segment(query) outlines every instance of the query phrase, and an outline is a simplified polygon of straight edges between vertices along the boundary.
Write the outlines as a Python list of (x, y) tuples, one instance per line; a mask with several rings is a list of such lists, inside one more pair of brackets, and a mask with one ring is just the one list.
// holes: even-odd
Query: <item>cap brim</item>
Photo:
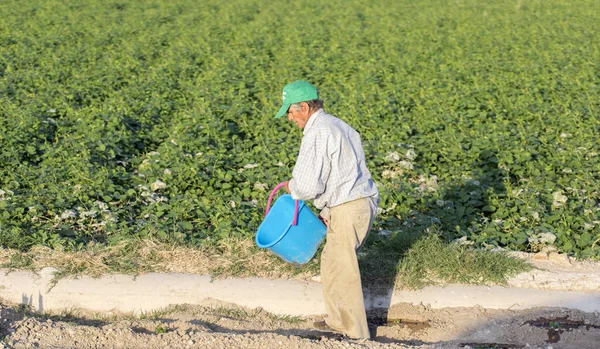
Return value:
[(280, 118), (285, 114), (286, 114), (291, 104), (284, 103), (274, 118)]

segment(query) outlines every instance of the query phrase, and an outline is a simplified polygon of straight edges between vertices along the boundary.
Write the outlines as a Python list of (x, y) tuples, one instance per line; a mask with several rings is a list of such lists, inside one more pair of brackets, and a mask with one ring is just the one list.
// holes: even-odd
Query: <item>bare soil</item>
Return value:
[[(433, 309), (425, 305), (397, 304), (390, 309), (369, 313), (372, 332), (372, 341), (355, 341), (336, 334), (318, 332), (312, 328), (312, 322), (321, 319), (317, 317), (298, 318), (274, 316), (261, 309), (249, 309), (212, 300), (203, 306), (175, 306), (162, 312), (140, 317), (87, 313), (77, 310), (61, 314), (36, 314), (14, 305), (3, 303), (0, 299), (0, 348), (258, 348), (458, 348), (487, 349), (518, 348), (559, 348), (600, 349), (600, 314), (560, 308), (540, 308), (523, 311), (488, 309), (478, 307)], [(596, 293), (600, 287), (600, 262), (576, 261), (555, 253), (515, 255), (533, 264), (536, 269), (507, 281), (509, 286)], [(312, 273), (288, 275), (285, 271), (268, 277), (310, 278)], [(181, 270), (181, 263), (173, 263), (175, 255), (170, 255), (168, 259), (179, 268), (165, 267), (167, 271), (196, 272), (200, 270)], [(95, 260), (86, 256), (82, 261)], [(226, 269), (236, 270), (235, 265)]]
[(432, 309), (422, 305), (399, 304), (386, 311), (373, 312), (369, 314), (373, 339), (368, 341), (355, 341), (338, 334), (318, 332), (312, 328), (312, 322), (321, 319), (317, 317), (298, 318), (274, 316), (261, 309), (249, 309), (214, 301), (204, 306), (176, 306), (161, 312), (142, 317), (118, 316), (111, 318), (102, 315), (77, 312), (59, 315), (35, 315), (22, 308), (6, 305), (0, 306), (0, 348), (258, 348), (459, 348), (499, 349), (504, 348), (598, 348), (600, 341), (600, 314), (559, 308), (522, 311), (484, 309), (480, 307)]

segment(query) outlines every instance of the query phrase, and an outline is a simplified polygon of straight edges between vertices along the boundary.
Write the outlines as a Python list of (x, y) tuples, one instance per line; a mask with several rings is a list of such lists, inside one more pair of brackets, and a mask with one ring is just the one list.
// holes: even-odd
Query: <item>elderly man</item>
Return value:
[(285, 86), (283, 90), (283, 104), (275, 117), (279, 118), (286, 114), (304, 132), (298, 157), (292, 174), (293, 178), (287, 182), (286, 188), (295, 200), (313, 200), (316, 207), (321, 210), (320, 217), (327, 225), (327, 235), (326, 242), (321, 258), (321, 279), (327, 314), (325, 321), (314, 323), (317, 329), (341, 332), (352, 338), (370, 338), (366, 316), (359, 269), (356, 252), (365, 241), (376, 214), (379, 197), (376, 185), (372, 180), (367, 168), (359, 134), (345, 122), (325, 112), (317, 90), (313, 85), (305, 81), (296, 81)]

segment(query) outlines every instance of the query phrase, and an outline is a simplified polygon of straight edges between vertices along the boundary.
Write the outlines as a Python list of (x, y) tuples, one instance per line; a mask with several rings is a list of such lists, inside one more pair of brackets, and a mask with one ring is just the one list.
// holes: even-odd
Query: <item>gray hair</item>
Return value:
[[(323, 108), (323, 101), (318, 99), (308, 101), (304, 102), (307, 103), (311, 112), (314, 112), (318, 110)], [(301, 109), (301, 103), (304, 103), (302, 102), (298, 102), (300, 103), (295, 103), (290, 105), (290, 108), (294, 108), (294, 110), (298, 110)]]

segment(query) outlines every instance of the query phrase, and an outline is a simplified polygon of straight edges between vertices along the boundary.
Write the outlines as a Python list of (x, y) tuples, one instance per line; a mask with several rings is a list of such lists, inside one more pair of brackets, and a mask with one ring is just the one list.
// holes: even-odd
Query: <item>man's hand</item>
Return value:
[(319, 214), (318, 219), (326, 226), (328, 226), (328, 222), (325, 218), (320, 215)]
[(288, 194), (292, 194), (291, 193), (289, 189), (289, 181), (286, 181), (285, 184), (285, 189)]

